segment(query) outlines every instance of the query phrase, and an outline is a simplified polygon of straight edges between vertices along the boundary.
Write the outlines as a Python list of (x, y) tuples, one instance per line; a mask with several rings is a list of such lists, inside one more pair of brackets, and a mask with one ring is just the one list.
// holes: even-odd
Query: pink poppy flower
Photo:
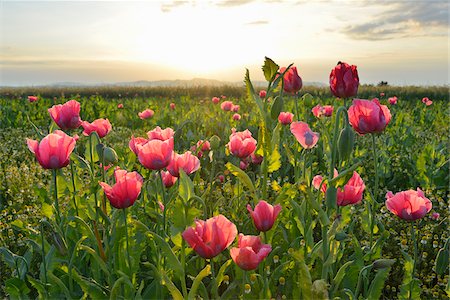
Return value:
[(311, 131), (308, 124), (304, 122), (293, 122), (290, 126), (291, 133), (292, 133), (303, 148), (308, 149), (313, 148), (317, 143), (319, 138), (319, 134), (315, 132)]

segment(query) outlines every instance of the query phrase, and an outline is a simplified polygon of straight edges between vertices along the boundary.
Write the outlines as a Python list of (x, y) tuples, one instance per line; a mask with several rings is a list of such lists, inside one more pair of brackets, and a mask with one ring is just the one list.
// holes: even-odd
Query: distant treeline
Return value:
[[(197, 99), (202, 97), (207, 98), (224, 95), (228, 97), (240, 98), (245, 97), (246, 91), (244, 86), (240, 87), (230, 86), (209, 86), (187, 87), (149, 87), (129, 86), (125, 87), (121, 86), (93, 86), (91, 87), (6, 87), (0, 88), (0, 97), (4, 98), (15, 99), (25, 98), (30, 95), (35, 95), (47, 98), (67, 98), (88, 97), (94, 95), (99, 95), (106, 99), (131, 98), (135, 97), (142, 98), (150, 97), (169, 98), (176, 98), (184, 96)], [(380, 93), (385, 93), (385, 97), (397, 96), (400, 99), (408, 99), (412, 100), (415, 98), (421, 99), (427, 97), (434, 101), (449, 101), (449, 86), (430, 86), (426, 87), (418, 86), (383, 86), (363, 85), (359, 87), (358, 98), (367, 99), (371, 99), (375, 97), (380, 97)], [(332, 95), (328, 87), (305, 86), (301, 89), (300, 94), (309, 93), (315, 97), (324, 98), (332, 97)], [(257, 92), (265, 87), (254, 87)]]

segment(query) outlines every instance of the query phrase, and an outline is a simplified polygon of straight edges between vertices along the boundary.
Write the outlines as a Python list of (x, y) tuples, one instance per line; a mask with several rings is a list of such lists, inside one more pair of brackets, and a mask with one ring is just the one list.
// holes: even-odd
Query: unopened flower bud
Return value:
[(210, 139), (209, 141), (211, 146), (211, 149), (216, 150), (220, 147), (220, 141), (221, 141), (219, 137), (217, 135), (213, 135)]
[(118, 162), (118, 158), (117, 154), (114, 149), (109, 147), (105, 147), (103, 151), (104, 156), (103, 158), (105, 162), (105, 164), (114, 164)]
[(384, 269), (392, 266), (396, 261), (395, 259), (377, 259), (379, 260), (375, 260), (373, 264), (374, 269)]
[(341, 131), (338, 140), (338, 147), (339, 159), (342, 161), (348, 160), (353, 150), (354, 144), (354, 133), (350, 126), (346, 125)]

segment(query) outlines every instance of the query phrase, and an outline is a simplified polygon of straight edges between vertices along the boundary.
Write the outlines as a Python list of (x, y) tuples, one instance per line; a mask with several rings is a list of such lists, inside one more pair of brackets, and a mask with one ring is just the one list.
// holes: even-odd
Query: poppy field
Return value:
[(343, 62), (330, 66), (329, 87), (303, 87), (301, 70), (294, 65), (282, 67), (266, 57), (262, 69), (266, 84), (262, 87), (253, 85), (248, 69), (244, 77), (245, 87), (151, 88), (136, 87), (1, 88), (0, 96), (0, 296), (15, 299), (398, 299), (446, 299), (450, 297), (449, 272), (450, 239), (448, 218), (449, 174), (448, 132), (449, 100), (447, 87), (401, 87), (360, 85), (357, 67)]

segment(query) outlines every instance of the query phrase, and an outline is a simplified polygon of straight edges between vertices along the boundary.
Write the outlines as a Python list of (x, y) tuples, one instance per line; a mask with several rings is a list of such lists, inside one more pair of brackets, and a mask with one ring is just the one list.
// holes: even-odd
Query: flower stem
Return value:
[(57, 177), (56, 170), (54, 169), (52, 169), (52, 173), (54, 189), (54, 195), (55, 207), (57, 215), (57, 220), (58, 226), (61, 221), (61, 217), (60, 213), (58, 197), (57, 182)]
[(160, 180), (159, 181), (160, 185), (161, 195), (164, 207), (163, 214), (163, 230), (164, 236), (166, 233), (166, 212), (167, 210), (166, 205), (167, 205), (166, 201), (165, 188), (162, 177), (162, 170), (160, 170), (159, 175)]
[(414, 279), (414, 274), (416, 269), (417, 261), (417, 254), (418, 250), (415, 231), (414, 224), (416, 222), (412, 221), (410, 227), (411, 233), (411, 237), (413, 245), (414, 251), (414, 259), (412, 275)]
[(44, 272), (45, 284), (45, 289), (47, 293), (47, 288), (48, 280), (47, 276), (46, 259), (45, 249), (44, 236), (44, 225), (42, 221), (41, 222), (41, 238), (42, 256)]
[[(181, 263), (183, 270), (183, 277), (181, 281), (182, 287), (183, 298), (187, 298), (188, 292), (187, 293), (186, 278), (186, 265), (185, 260), (186, 262), (186, 257), (185, 248), (186, 246), (184, 238), (182, 238), (181, 251)], [(188, 216), (188, 207), (186, 203), (185, 204), (184, 202), (185, 224)], [(178, 182), (180, 181), (179, 179)]]
[(73, 162), (70, 163), (71, 167), (71, 176), (73, 191), (73, 203), (75, 208), (76, 216), (79, 216), (78, 208), (76, 200), (76, 193), (75, 176), (75, 171), (74, 167)]
[(130, 278), (132, 274), (132, 269), (130, 256), (129, 245), (128, 231), (127, 220), (127, 212), (125, 207), (123, 210), (123, 216), (125, 229), (126, 243), (126, 247), (128, 264), (130, 273)]
[(372, 146), (374, 163), (375, 181), (373, 198), (373, 206), (370, 202), (369, 205), (369, 223), (370, 227), (369, 252), (369, 262), (371, 259), (372, 254), (373, 238), (373, 232), (375, 223), (374, 222), (373, 209), (377, 202), (378, 192), (378, 167), (377, 156), (376, 141), (376, 137), (373, 133), (372, 135)]
[[(90, 134), (89, 137), (89, 151), (90, 155), (91, 171), (91, 182), (94, 182), (95, 175), (94, 172), (93, 150), (92, 140), (93, 134)], [(100, 223), (98, 222), (99, 218), (99, 214), (98, 211), (99, 207), (98, 203), (97, 194), (98, 193), (94, 192), (95, 205), (96, 217), (96, 223)]]

